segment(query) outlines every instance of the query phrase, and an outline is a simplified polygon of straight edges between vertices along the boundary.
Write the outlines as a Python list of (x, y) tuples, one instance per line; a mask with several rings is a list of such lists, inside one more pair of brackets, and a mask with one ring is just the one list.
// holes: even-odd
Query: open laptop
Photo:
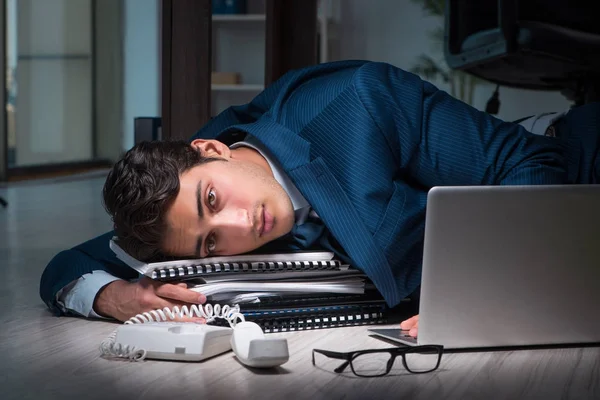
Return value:
[(371, 329), (372, 333), (408, 344), (441, 344), (449, 349), (568, 344), (600, 343), (600, 185), (571, 185), (567, 186), (509, 186), (435, 187), (429, 192), (427, 205), (418, 338), (414, 340), (398, 329)]

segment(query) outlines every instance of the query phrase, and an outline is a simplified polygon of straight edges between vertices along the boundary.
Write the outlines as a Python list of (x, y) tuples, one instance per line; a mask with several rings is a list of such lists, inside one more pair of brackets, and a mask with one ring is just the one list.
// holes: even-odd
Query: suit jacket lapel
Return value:
[(399, 294), (388, 261), (373, 240), (372, 236), (335, 178), (324, 162), (322, 158), (318, 157), (313, 161), (288, 172), (290, 176), (330, 231), (343, 247), (355, 266), (362, 270), (372, 279), (389, 304), (396, 304), (400, 302)]

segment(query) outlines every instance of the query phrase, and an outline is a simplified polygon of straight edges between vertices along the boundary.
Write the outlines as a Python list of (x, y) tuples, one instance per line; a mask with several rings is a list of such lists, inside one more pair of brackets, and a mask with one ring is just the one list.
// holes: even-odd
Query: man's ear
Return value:
[(206, 157), (214, 157), (231, 158), (231, 151), (229, 147), (223, 143), (217, 140), (211, 139), (207, 140), (203, 139), (196, 139), (190, 143), (192, 146), (201, 151), (201, 154)]

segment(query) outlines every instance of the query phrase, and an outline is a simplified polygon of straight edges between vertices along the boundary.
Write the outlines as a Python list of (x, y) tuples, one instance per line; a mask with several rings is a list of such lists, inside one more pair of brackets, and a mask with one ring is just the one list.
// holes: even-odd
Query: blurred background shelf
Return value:
[[(267, 9), (265, 0), (239, 0), (240, 3), (233, 2), (229, 5), (240, 12), (235, 13), (226, 11), (223, 7), (226, 2), (218, 0), (213, 2), (212, 27), (212, 70), (213, 74), (211, 88), (211, 115), (216, 115), (233, 105), (245, 104), (250, 101), (265, 88), (266, 58), (266, 45)], [(332, 0), (317, 0), (317, 22), (316, 26), (318, 62), (327, 62), (329, 58), (332, 23), (332, 18), (336, 9), (333, 4)]]
[(214, 91), (234, 91), (255, 92), (261, 91), (264, 89), (264, 85), (258, 84), (212, 84), (210, 88)]
[(266, 14), (215, 14), (211, 17), (213, 22), (262, 22), (266, 21)]

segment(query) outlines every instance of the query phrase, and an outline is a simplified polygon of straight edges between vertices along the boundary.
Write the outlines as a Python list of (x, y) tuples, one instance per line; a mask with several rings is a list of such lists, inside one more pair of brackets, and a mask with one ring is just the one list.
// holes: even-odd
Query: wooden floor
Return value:
[(431, 374), (413, 375), (404, 372), (399, 361), (397, 372), (387, 377), (368, 379), (338, 374), (311, 366), (311, 349), (316, 348), (343, 351), (362, 348), (385, 347), (390, 345), (368, 335), (364, 327), (345, 328), (281, 334), (289, 340), (290, 361), (274, 371), (251, 370), (238, 363), (231, 352), (200, 363), (147, 361), (138, 363), (102, 359), (98, 350), (99, 343), (117, 326), (110, 322), (54, 317), (45, 308), (38, 295), (39, 276), (49, 259), (59, 251), (108, 230), (110, 223), (102, 208), (100, 197), (103, 177), (94, 177), (70, 181), (60, 180), (53, 183), (12, 185), (0, 188), (0, 195), (9, 200), (9, 208), (0, 210), (0, 261), (3, 285), (0, 295), (0, 399), (237, 399), (364, 399), (368, 398), (451, 399), (600, 399), (600, 350), (594, 347), (445, 354), (439, 370)]

